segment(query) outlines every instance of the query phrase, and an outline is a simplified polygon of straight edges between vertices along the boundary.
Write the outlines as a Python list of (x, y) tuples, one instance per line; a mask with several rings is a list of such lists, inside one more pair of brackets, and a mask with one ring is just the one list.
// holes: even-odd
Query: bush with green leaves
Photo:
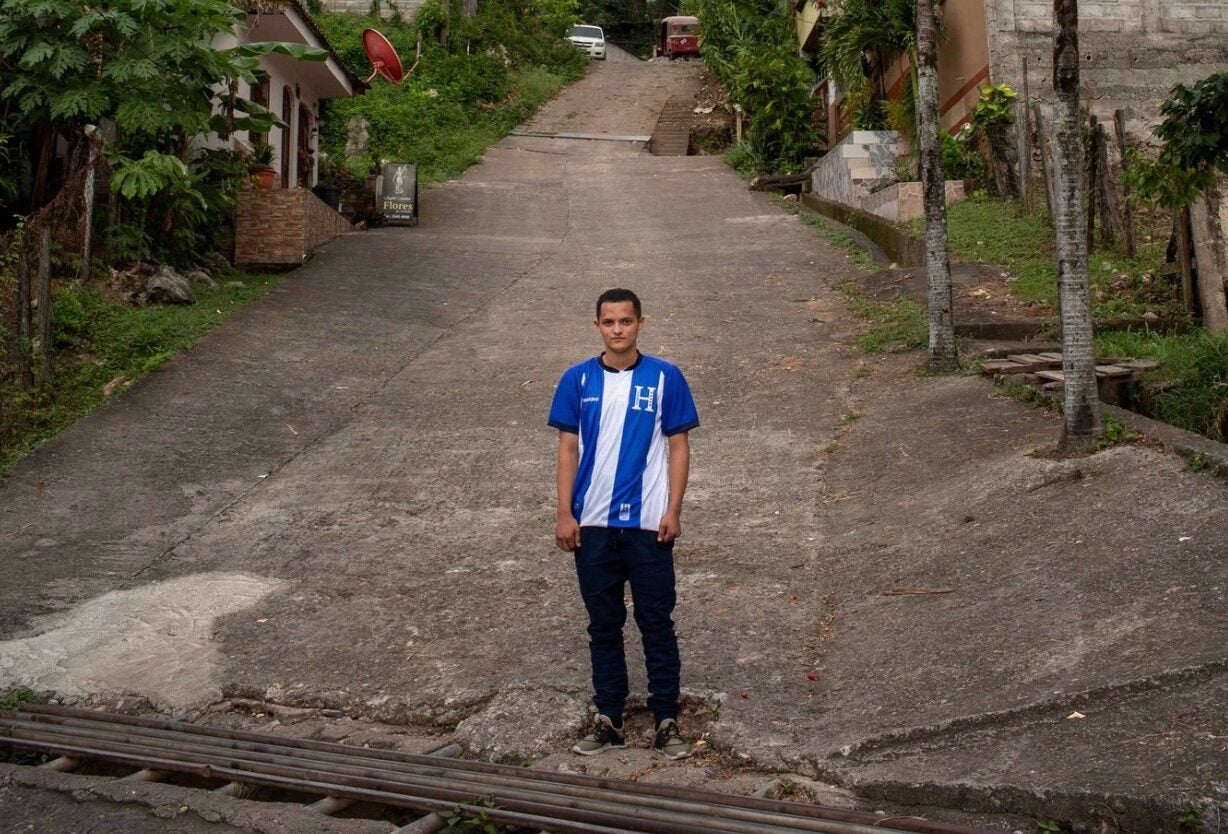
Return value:
[(324, 61), (328, 54), (322, 49), (294, 43), (247, 43), (223, 49), (213, 47), (220, 37), (235, 34), (246, 22), (246, 14), (228, 0), (197, 0), (187, 3), (117, 0), (101, 5), (61, 0), (6, 0), (0, 8), (0, 103), (5, 113), (4, 133), (37, 137), (44, 146), (62, 136), (76, 149), (88, 125), (109, 124), (106, 154), (113, 192), (121, 198), (121, 216), (110, 218), (110, 225), (131, 227), (109, 238), (133, 244), (118, 247), (122, 255), (178, 260), (212, 234), (209, 229), (226, 199), (210, 199), (202, 177), (193, 171), (193, 138), (207, 133), (246, 130), (264, 133), (280, 121), (266, 108), (235, 96), (239, 82), (254, 84), (266, 75), (259, 64), (264, 55), (279, 54), (301, 60)]
[(949, 181), (954, 180), (964, 180), (966, 193), (971, 193), (984, 187), (988, 178), (985, 159), (977, 147), (975, 130), (966, 127), (953, 136), (944, 130), (940, 134), (944, 178)]
[(779, 4), (770, 0), (695, 0), (703, 34), (703, 52), (707, 65), (727, 89), (733, 102), (741, 106), (749, 116), (746, 141), (755, 158), (768, 168), (785, 171), (795, 170), (800, 167), (803, 157), (812, 153), (818, 136), (813, 125), (813, 104), (811, 92), (815, 79), (814, 71), (797, 53), (795, 32), (792, 19)]
[(1192, 85), (1177, 84), (1160, 108), (1164, 119), (1154, 130), (1155, 135), (1165, 143), (1157, 159), (1148, 159), (1134, 149), (1127, 150), (1126, 179), (1138, 198), (1153, 200), (1166, 208), (1182, 208), (1191, 204), (1210, 186), (1218, 175), (1228, 174), (1228, 72), (1219, 72)]
[[(370, 178), (382, 159), (417, 163), (420, 180), (427, 183), (454, 177), (479, 158), (484, 151), (566, 83), (581, 76), (588, 60), (562, 38), (572, 20), (572, 0), (531, 0), (526, 4), (507, 0), (486, 0), (473, 18), (466, 18), (457, 7), (432, 1), (421, 7), (413, 20), (376, 20), (363, 15), (323, 14), (315, 18), (348, 67), (356, 73), (369, 73), (369, 64), (361, 45), (361, 31), (375, 25), (386, 35), (408, 66), (412, 64), (420, 34), (423, 46), (419, 67), (399, 86), (377, 79), (362, 96), (328, 102), (321, 132), (322, 146), (329, 161), (321, 173), (340, 187)], [(348, 126), (355, 116), (367, 120), (371, 145), (367, 152), (346, 156)]]

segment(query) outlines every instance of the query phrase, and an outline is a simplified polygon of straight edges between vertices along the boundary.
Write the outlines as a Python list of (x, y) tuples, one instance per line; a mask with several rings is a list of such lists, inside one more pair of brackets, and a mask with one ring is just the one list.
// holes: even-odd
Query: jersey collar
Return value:
[(604, 361), (604, 352), (597, 357), (598, 362), (604, 370), (612, 373), (629, 372), (635, 370), (642, 362), (645, 356), (642, 351), (637, 351), (637, 357), (634, 363), (627, 368), (622, 370), (608, 366)]

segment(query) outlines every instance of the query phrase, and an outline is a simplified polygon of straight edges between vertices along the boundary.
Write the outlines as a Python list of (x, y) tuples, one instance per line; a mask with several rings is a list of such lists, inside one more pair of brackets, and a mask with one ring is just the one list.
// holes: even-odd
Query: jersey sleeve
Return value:
[(580, 375), (578, 368), (573, 367), (563, 374), (556, 388), (548, 419), (548, 425), (565, 432), (579, 434), (581, 396)]
[(665, 388), (662, 409), (661, 431), (666, 436), (670, 436), (691, 430), (699, 426), (700, 422), (696, 407), (688, 384), (680, 370), (671, 366), (665, 372)]

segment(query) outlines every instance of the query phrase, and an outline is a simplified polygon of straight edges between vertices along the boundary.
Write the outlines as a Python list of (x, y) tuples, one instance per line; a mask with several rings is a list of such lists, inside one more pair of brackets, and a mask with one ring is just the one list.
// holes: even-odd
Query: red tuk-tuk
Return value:
[(667, 57), (672, 60), (678, 57), (698, 57), (700, 53), (700, 25), (698, 19), (692, 16), (671, 16), (661, 20), (658, 25), (657, 49), (659, 54)]

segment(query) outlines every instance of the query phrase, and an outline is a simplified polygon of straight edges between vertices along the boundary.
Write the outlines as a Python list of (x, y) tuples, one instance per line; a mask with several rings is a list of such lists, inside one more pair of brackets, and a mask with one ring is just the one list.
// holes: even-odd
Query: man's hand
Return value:
[(663, 543), (673, 542), (680, 534), (680, 513), (669, 510), (662, 518), (659, 527), (657, 541)]
[(556, 522), (555, 535), (556, 546), (563, 551), (573, 552), (580, 547), (580, 527), (572, 515), (558, 518)]

